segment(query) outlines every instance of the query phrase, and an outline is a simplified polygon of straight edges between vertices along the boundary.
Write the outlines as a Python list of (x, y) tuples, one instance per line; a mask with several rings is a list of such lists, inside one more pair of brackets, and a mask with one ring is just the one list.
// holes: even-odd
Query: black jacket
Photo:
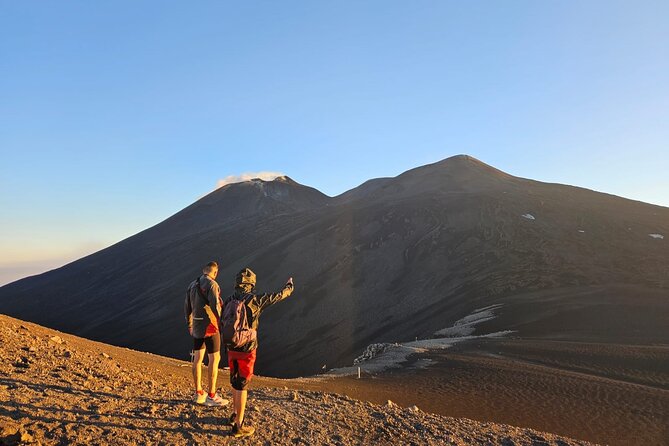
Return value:
[[(257, 331), (259, 323), (259, 316), (266, 308), (285, 299), (290, 296), (294, 288), (292, 284), (287, 283), (281, 291), (275, 293), (255, 294), (253, 289), (246, 293), (243, 289), (237, 288), (234, 294), (224, 299), (223, 304), (223, 308), (230, 301), (234, 299), (237, 300), (244, 299), (247, 314), (247, 318), (251, 327)], [(258, 339), (242, 347), (229, 349), (233, 351), (244, 352), (249, 352), (255, 350), (258, 346)]]

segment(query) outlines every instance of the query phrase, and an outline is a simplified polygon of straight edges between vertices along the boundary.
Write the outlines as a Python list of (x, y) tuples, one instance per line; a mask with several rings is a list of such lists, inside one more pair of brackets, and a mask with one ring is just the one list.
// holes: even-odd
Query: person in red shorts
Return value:
[[(255, 428), (244, 425), (244, 415), (247, 397), (247, 389), (253, 375), (258, 344), (256, 335), (251, 341), (240, 347), (228, 347), (228, 360), (230, 371), (230, 381), (232, 388), (234, 413), (230, 417), (229, 421), (232, 426), (231, 435), (238, 438), (253, 435)], [(245, 307), (247, 320), (250, 328), (257, 331), (260, 314), (268, 307), (285, 299), (290, 296), (294, 288), (292, 277), (288, 279), (286, 285), (277, 293), (256, 294), (254, 291), (256, 283), (256, 274), (248, 268), (244, 268), (237, 274), (235, 284), (235, 293), (224, 300), (223, 305), (229, 304), (232, 300), (243, 301)]]

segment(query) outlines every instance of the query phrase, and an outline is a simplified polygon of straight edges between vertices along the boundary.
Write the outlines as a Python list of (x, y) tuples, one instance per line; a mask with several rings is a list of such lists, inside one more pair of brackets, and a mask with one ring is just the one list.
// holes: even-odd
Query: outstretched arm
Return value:
[(257, 296), (257, 299), (260, 311), (261, 311), (268, 307), (285, 299), (291, 295), (294, 289), (293, 281), (291, 277), (281, 291), (274, 293), (268, 293)]

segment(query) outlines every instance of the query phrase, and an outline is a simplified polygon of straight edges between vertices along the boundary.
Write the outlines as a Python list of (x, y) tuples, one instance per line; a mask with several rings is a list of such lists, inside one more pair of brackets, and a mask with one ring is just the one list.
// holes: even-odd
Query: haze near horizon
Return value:
[(2, 68), (0, 116), (0, 210), (0, 284), (53, 268), (122, 240), (169, 217), (226, 181), (260, 173), (283, 174), (333, 196), (373, 178), (387, 177), (464, 152), (515, 176), (578, 186), (669, 207), (668, 163), (669, 56), (669, 6), (664, 2), (601, 2), (549, 4), (521, 1), (497, 5), (427, 1), (418, 6), (395, 2), (317, 4), (260, 2), (252, 5), (205, 2), (187, 6), (154, 2), (101, 4), (0, 2), (0, 64)]

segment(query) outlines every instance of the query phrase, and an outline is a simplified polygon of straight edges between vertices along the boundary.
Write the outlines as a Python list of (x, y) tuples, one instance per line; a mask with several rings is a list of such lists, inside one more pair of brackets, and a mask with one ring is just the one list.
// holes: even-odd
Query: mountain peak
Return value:
[(469, 168), (481, 169), (490, 173), (501, 174), (505, 176), (510, 176), (502, 171), (470, 155), (464, 154), (461, 154), (452, 156), (427, 166), (422, 167), (434, 166), (458, 168), (464, 169)]

